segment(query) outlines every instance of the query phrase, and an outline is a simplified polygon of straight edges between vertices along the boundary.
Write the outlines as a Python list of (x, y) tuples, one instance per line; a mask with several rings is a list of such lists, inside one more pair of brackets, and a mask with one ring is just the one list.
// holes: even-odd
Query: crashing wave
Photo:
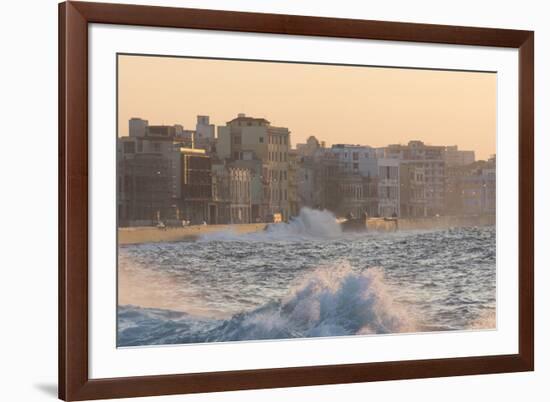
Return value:
[(260, 232), (240, 234), (232, 230), (228, 230), (216, 233), (202, 235), (198, 240), (203, 242), (214, 241), (270, 241), (308, 239), (327, 239), (336, 238), (342, 235), (342, 231), (340, 225), (333, 214), (326, 210), (317, 210), (305, 207), (300, 210), (299, 216), (293, 218), (287, 223), (268, 224), (265, 230)]
[(218, 342), (293, 338), (324, 337), (346, 335), (402, 333), (415, 331), (417, 327), (404, 307), (394, 302), (384, 279), (383, 269), (371, 268), (361, 273), (355, 272), (348, 263), (342, 263), (336, 266), (320, 268), (307, 275), (282, 299), (267, 304), (249, 312), (240, 313), (226, 320), (217, 320), (194, 317), (186, 314), (177, 315), (128, 306), (120, 307), (119, 318), (119, 346), (130, 346), (152, 344), (177, 344), (203, 342)]

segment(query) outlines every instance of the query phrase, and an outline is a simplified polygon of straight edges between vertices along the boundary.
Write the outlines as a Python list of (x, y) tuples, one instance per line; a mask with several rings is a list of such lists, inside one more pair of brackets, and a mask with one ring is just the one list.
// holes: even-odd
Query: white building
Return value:
[(215, 137), (215, 125), (210, 123), (209, 116), (201, 115), (197, 115), (196, 132), (196, 141), (201, 142), (204, 140), (213, 140)]
[(364, 177), (373, 177), (378, 175), (378, 170), (376, 150), (370, 146), (339, 144), (334, 144), (328, 151), (338, 156), (341, 169), (347, 173), (359, 174)]

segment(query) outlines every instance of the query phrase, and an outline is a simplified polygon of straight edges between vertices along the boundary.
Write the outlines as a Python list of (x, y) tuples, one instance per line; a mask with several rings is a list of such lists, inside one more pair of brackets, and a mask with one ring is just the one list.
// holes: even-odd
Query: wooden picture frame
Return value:
[[(526, 31), (327, 18), (129, 5), (75, 2), (66, 2), (59, 5), (59, 398), (66, 400), (81, 400), (284, 387), (450, 376), (527, 371), (534, 370), (534, 98), (534, 32)], [(399, 41), (515, 48), (519, 50), (519, 225), (519, 354), (507, 355), (301, 367), (104, 379), (90, 379), (88, 372), (88, 172), (88, 27), (90, 23), (180, 28)]]

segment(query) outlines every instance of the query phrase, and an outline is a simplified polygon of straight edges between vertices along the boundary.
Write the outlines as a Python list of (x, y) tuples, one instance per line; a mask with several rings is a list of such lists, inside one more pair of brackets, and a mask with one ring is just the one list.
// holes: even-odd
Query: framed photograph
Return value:
[(59, 5), (59, 397), (67, 401), (525, 371), (534, 370), (533, 258), (534, 32), (526, 31), (113, 4), (70, 2)]

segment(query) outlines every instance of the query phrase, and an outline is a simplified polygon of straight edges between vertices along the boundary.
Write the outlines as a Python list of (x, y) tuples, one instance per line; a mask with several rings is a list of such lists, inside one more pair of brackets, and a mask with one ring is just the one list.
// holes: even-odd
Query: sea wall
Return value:
[(397, 230), (403, 230), (435, 229), (441, 229), (453, 227), (464, 227), (487, 226), (495, 225), (495, 215), (461, 215), (457, 216), (444, 216), (421, 218), (405, 218), (397, 220)]
[(490, 226), (495, 224), (495, 215), (459, 215), (455, 216), (432, 216), (424, 218), (393, 218), (389, 219), (385, 218), (367, 218), (367, 230), (378, 232), (392, 232), (398, 230), (418, 230), (441, 229), (456, 227)]
[(416, 230), (443, 229), (453, 227), (463, 227), (486, 226), (495, 225), (495, 215), (461, 215), (457, 216), (442, 216), (414, 218), (368, 218), (366, 223), (368, 231), (379, 231)]
[(187, 241), (196, 240), (200, 235), (225, 231), (232, 231), (238, 233), (249, 233), (264, 230), (267, 224), (265, 223), (254, 223), (251, 224), (215, 225), (194, 225), (185, 227), (160, 229), (155, 227), (139, 227), (119, 228), (118, 233), (118, 241), (120, 245), (127, 244), (135, 244), (153, 242), (164, 242)]
[(398, 225), (397, 224), (397, 219), (395, 218), (390, 219), (382, 218), (368, 218), (366, 222), (367, 231), (379, 231), (384, 232), (393, 231), (397, 230)]
[[(160, 229), (155, 227), (131, 227), (119, 228), (118, 233), (119, 245), (161, 242), (192, 241), (205, 234), (227, 231), (238, 233), (250, 233), (262, 231), (266, 228), (267, 223), (255, 223), (251, 224), (215, 225), (194, 225), (185, 227)], [(389, 232), (399, 230), (420, 230), (441, 229), (455, 227), (489, 226), (495, 224), (495, 215), (466, 215), (464, 216), (447, 216), (416, 218), (367, 218), (366, 225), (356, 225), (350, 230), (357, 231), (370, 231)]]

